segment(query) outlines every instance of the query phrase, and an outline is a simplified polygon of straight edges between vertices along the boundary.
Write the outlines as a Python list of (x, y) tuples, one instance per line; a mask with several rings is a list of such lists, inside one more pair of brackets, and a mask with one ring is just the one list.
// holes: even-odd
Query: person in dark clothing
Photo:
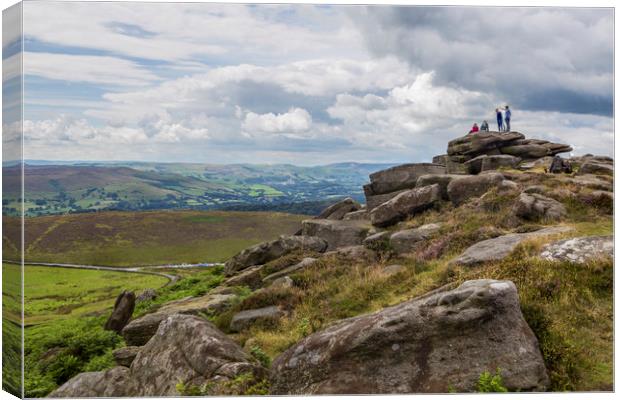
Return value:
[(480, 131), (484, 131), (488, 132), (489, 130), (489, 126), (487, 121), (485, 120), (484, 120), (480, 127)]
[(510, 130), (511, 112), (508, 105), (505, 106), (505, 111), (504, 116), (506, 132), (509, 132)]
[(496, 115), (497, 119), (498, 131), (501, 132), (503, 131), (503, 118), (502, 113), (500, 108), (496, 108)]

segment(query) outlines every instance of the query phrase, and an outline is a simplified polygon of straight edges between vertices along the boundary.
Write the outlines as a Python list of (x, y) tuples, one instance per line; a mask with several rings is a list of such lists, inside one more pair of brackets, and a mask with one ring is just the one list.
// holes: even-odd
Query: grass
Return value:
[[(264, 212), (180, 211), (155, 211), (151, 212), (107, 212), (26, 218), (25, 224), (25, 258), (31, 262), (51, 262), (119, 266), (133, 266), (178, 263), (223, 262), (245, 247), (288, 233), (292, 235), (299, 227), (303, 216), (289, 214)], [(4, 252), (7, 259), (18, 259), (19, 225), (4, 232)], [(16, 224), (8, 224), (8, 229)]]

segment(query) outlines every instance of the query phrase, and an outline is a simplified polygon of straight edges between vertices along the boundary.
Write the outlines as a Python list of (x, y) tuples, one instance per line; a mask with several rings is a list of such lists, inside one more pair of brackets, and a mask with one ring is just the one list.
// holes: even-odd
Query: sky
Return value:
[[(434, 155), (445, 153), (448, 140), (464, 135), (474, 122), (486, 120), (495, 128), (495, 107), (510, 104), (513, 129), (528, 136), (571, 144), (575, 155), (589, 153), (605, 155), (613, 154), (613, 13), (611, 9), (285, 5), (245, 5), (194, 3), (73, 3), (28, 1), (24, 3), (24, 158), (54, 160), (120, 160), (216, 163), (283, 163), (314, 165), (348, 161), (365, 162), (429, 162)], [(4, 87), (18, 79), (20, 53), (13, 51), (20, 36), (3, 40)], [(4, 132), (16, 131), (16, 125), (5, 122)]]

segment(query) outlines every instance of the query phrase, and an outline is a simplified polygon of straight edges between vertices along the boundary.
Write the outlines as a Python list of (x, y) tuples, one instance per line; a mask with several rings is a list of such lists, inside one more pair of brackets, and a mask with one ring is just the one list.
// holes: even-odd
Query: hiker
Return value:
[(502, 132), (503, 130), (503, 118), (502, 113), (500, 108), (496, 108), (496, 113), (498, 129), (498, 132)]
[(505, 108), (505, 118), (504, 116), (506, 132), (510, 132), (510, 128), (511, 112), (508, 105), (506, 105)]
[(480, 131), (484, 131), (488, 132), (489, 130), (489, 126), (487, 121), (485, 120), (484, 120), (480, 127)]
[(476, 122), (475, 124), (474, 122), (473, 126), (469, 132), (469, 134), (474, 133), (479, 131), (479, 128)]

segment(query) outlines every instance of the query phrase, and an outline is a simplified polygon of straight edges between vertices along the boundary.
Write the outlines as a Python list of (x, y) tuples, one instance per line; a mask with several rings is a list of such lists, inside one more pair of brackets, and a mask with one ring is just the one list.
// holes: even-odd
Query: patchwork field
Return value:
[[(279, 213), (255, 212), (189, 211), (111, 212), (62, 215), (27, 218), (25, 224), (25, 257), (28, 262), (50, 262), (118, 266), (138, 266), (180, 263), (222, 262), (245, 247), (274, 238), (284, 233), (293, 233), (300, 228), (300, 221), (308, 216)], [(19, 224), (5, 224), (3, 247), (5, 259), (18, 259), (17, 249)]]

